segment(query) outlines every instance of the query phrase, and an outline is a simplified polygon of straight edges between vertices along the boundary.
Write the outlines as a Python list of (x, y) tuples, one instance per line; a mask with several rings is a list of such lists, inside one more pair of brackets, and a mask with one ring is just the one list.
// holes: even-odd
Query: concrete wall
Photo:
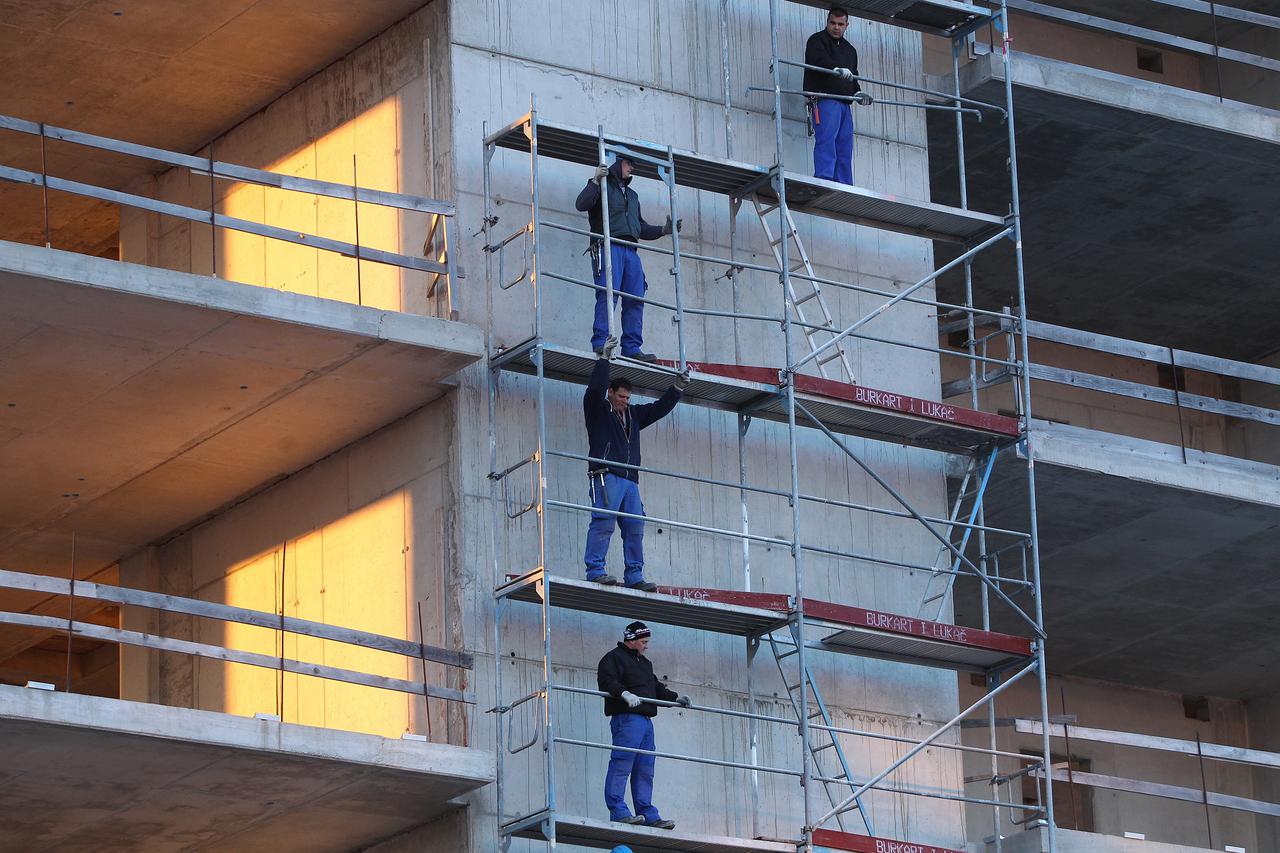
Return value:
[[(1280, 693), (1249, 700), (1245, 704), (1250, 737), (1250, 747), (1280, 753)], [(1257, 798), (1273, 803), (1280, 803), (1280, 770), (1259, 768), (1253, 771), (1254, 794)], [(1280, 818), (1268, 817), (1258, 817), (1258, 850), (1280, 850)]]
[[(1269, 424), (1251, 421), (1239, 421), (1232, 424), (1227, 430), (1227, 442), (1228, 452), (1234, 455), (1280, 465), (1280, 430)], [(1280, 388), (1241, 381), (1238, 390), (1240, 401), (1246, 404), (1280, 410)], [(1280, 366), (1280, 353), (1264, 359), (1259, 363), (1273, 367)]]
[[(213, 140), (213, 153), (217, 160), (309, 178), (434, 197), (448, 196), (448, 84), (443, 37), (443, 3), (433, 3), (303, 83), (249, 119)], [(214, 235), (202, 224), (125, 208), (120, 222), (122, 260), (205, 274), (215, 273), (230, 280), (396, 310), (438, 315), (443, 303), (426, 296), (431, 280), (426, 274), (368, 261), (360, 262), (337, 254), (223, 228)], [(213, 188), (208, 180), (185, 169), (172, 169), (130, 188), (134, 191), (207, 211), (214, 193), (217, 213), (352, 243), (377, 249), (421, 256), (429, 224), (427, 215), (361, 203), (358, 227), (354, 202), (220, 179)]]
[[(1049, 714), (1068, 714), (1080, 726), (1193, 740), (1266, 749), (1256, 732), (1259, 723), (1267, 719), (1259, 708), (1256, 724), (1243, 701), (1209, 698), (1209, 722), (1187, 718), (1181, 695), (1082, 679), (1053, 677), (1049, 682)], [(1121, 837), (1127, 831), (1143, 833), (1149, 841), (1208, 847), (1205, 808), (1193, 803), (1075, 785), (1078, 806), (1090, 797), (1095, 833)], [(1076, 740), (1070, 742), (1070, 757), (1089, 762), (1089, 772), (1200, 789), (1200, 764), (1193, 756)], [(1254, 814), (1214, 807), (1210, 812), (1215, 850), (1228, 843), (1253, 851), (1274, 849), (1263, 842), (1257, 825)], [(1254, 773), (1244, 766), (1206, 761), (1204, 781), (1210, 791), (1250, 798), (1267, 799), (1268, 793), (1257, 786)], [(1039, 716), (1039, 699), (1034, 685), (1016, 685), (1003, 696), (996, 710), (1000, 718)], [(1015, 752), (1040, 752), (1039, 736), (1018, 734), (1008, 725), (998, 728), (998, 748)], [(990, 778), (989, 758), (969, 754), (964, 760), (967, 778)], [(992, 824), (990, 809), (969, 806), (969, 822), (989, 836)], [(964, 742), (976, 746), (988, 746), (986, 727), (966, 729)], [(978, 699), (978, 689), (962, 680), (962, 701)], [(1065, 756), (1068, 749), (1064, 739), (1052, 739), (1054, 756)], [(970, 794), (990, 793), (990, 786), (981, 781), (970, 784)], [(1002, 759), (1001, 772), (1009, 772), (1013, 766), (1010, 759)], [(1006, 824), (1006, 834), (1019, 832)], [(1113, 849), (1100, 841), (1097, 849)], [(1060, 825), (1074, 829), (1069, 821)]]

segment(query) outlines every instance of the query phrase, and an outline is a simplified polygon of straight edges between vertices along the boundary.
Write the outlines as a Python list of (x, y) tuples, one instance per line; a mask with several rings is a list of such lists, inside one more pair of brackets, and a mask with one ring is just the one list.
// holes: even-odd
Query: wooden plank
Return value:
[[(346, 643), (448, 665), (469, 668), (474, 667), (474, 658), (471, 654), (362, 631), (291, 617), (223, 604), (77, 580), (75, 587), (75, 597), (176, 612), (200, 617), (236, 622), (277, 630)], [(66, 595), (70, 593), (69, 579), (4, 570), (0, 570), (0, 588), (20, 589)]]
[(807, 618), (819, 619), (859, 628), (979, 649), (998, 651), (1027, 658), (1032, 654), (1031, 641), (1025, 638), (947, 623), (943, 623), (806, 598), (804, 602), (804, 611)]
[[(77, 636), (186, 654), (331, 680), (474, 704), (474, 693), (383, 676), (379, 676), (284, 658), (237, 650), (82, 622), (70, 622), (70, 630)], [(69, 624), (65, 618), (20, 613), (0, 612), (0, 622), (55, 630), (66, 630)]]
[[(1050, 724), (1050, 736), (1075, 739), (1179, 753), (1194, 756), (1200, 754), (1209, 759), (1267, 767), (1280, 768), (1280, 753), (1276, 753), (1212, 743), (1206, 743), (1166, 737), (1061, 724)], [(1039, 720), (1017, 719), (1014, 728), (1021, 733), (1040, 735), (1044, 728)]]

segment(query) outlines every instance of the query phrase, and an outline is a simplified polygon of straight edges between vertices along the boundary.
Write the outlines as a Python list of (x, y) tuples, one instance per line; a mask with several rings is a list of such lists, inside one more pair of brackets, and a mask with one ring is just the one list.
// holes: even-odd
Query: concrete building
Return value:
[[(1280, 686), (1273, 649), (1280, 483), (1274, 298), (1280, 125), (1280, 18), (1191, 0), (1008, 2), (1008, 15), (955, 0), (847, 3), (871, 106), (855, 108), (854, 188), (814, 180), (798, 61), (826, 6), (779, 0), (514, 3), (456, 0), (21, 3), (0, 29), (13, 77), (0, 112), (0, 611), (0, 848), (31, 850), (575, 850), (756, 850), (1174, 851), (1280, 849)], [(573, 202), (601, 156), (632, 155), (647, 220), (683, 219), (680, 232), (649, 245), (645, 345), (665, 360), (614, 363), (646, 398), (688, 371), (687, 399), (644, 435), (647, 572), (658, 593), (599, 588), (580, 579), (588, 506), (581, 407), (592, 302), (585, 219)], [(611, 824), (600, 793), (610, 744), (594, 667), (633, 617), (651, 624), (656, 672), (694, 705), (659, 712), (656, 801), (674, 831)]]

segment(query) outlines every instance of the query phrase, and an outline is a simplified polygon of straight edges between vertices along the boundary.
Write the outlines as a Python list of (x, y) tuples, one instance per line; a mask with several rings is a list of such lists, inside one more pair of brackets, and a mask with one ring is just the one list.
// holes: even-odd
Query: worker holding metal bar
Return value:
[(852, 167), (854, 123), (850, 99), (862, 105), (870, 104), (873, 100), (870, 95), (861, 91), (858, 81), (858, 58), (856, 49), (844, 37), (849, 21), (848, 12), (836, 5), (829, 10), (825, 29), (813, 34), (806, 43), (805, 64), (830, 69), (832, 74), (806, 68), (803, 79), (804, 92), (818, 94), (809, 98), (808, 105), (810, 121), (814, 136), (814, 177), (846, 184), (853, 184)]
[(588, 464), (590, 497), (594, 508), (588, 530), (585, 549), (586, 579), (605, 585), (617, 585), (617, 579), (606, 572), (607, 553), (615, 526), (621, 531), (625, 572), (622, 580), (626, 587), (647, 591), (656, 591), (656, 585), (645, 580), (643, 551), (644, 509), (638, 486), (639, 473), (635, 468), (610, 465), (610, 461), (634, 467), (641, 464), (640, 431), (669, 414), (680, 400), (689, 380), (687, 372), (677, 376), (675, 382), (656, 402), (631, 406), (632, 384), (623, 377), (611, 378), (610, 358), (617, 343), (607, 340), (591, 375), (583, 400), (585, 421), (591, 460)]
[[(612, 750), (606, 774), (604, 794), (611, 820), (628, 824), (638, 824), (665, 829), (674, 829), (674, 821), (662, 819), (652, 802), (652, 793), (656, 756), (627, 750), (657, 751), (653, 723), (659, 707), (646, 699), (673, 702), (687, 708), (691, 703), (690, 697), (678, 694), (665, 686), (654, 674), (652, 664), (644, 655), (650, 642), (651, 632), (643, 622), (635, 621), (625, 627), (622, 640), (599, 661), (597, 674), (598, 689), (606, 694), (604, 710), (610, 721), (613, 746), (627, 748)], [(625, 796), (629, 779), (635, 815), (627, 807)]]
[[(601, 164), (576, 199), (576, 209), (588, 213), (590, 231), (595, 235), (603, 235), (601, 187), (607, 186), (608, 222), (611, 245), (610, 257), (615, 307), (621, 293), (621, 356), (644, 361), (654, 361), (656, 357), (643, 351), (643, 302), (631, 297), (643, 297), (648, 287), (639, 253), (634, 246), (612, 241), (635, 243), (641, 240), (657, 240), (681, 228), (682, 219), (673, 224), (670, 215), (662, 226), (649, 224), (642, 217), (638, 195), (630, 186), (634, 169), (634, 162), (624, 154), (619, 154), (612, 165)], [(600, 355), (609, 335), (609, 306), (605, 288), (605, 266), (602, 255), (603, 240), (602, 236), (592, 236), (589, 247), (597, 289), (591, 346), (596, 354)]]

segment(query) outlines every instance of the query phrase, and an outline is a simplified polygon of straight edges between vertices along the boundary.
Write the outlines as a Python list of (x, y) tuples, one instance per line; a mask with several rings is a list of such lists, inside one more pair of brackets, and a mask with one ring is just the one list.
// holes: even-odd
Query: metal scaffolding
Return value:
[[(771, 93), (776, 159), (765, 167), (545, 120), (537, 109), (484, 137), (485, 249), (500, 292), (529, 284), (533, 335), (522, 344), (489, 352), (489, 395), (494, 611), (498, 843), (504, 851), (515, 837), (597, 847), (631, 843), (644, 849), (810, 851), (815, 844), (847, 850), (876, 849), (869, 798), (922, 796), (990, 807), (998, 851), (1003, 821), (1049, 827), (1049, 850), (1055, 850), (1051, 785), (1043, 784), (1050, 759), (1033, 458), (1025, 443), (1030, 414), (1025, 301), (1011, 78), (1006, 68), (1004, 105), (975, 102), (956, 91), (944, 93), (862, 77), (865, 83), (933, 97), (930, 104), (888, 100), (889, 108), (941, 108), (955, 112), (961, 186), (959, 208), (911, 200), (789, 172), (784, 163), (783, 96), (783, 66), (807, 67), (783, 57), (778, 46), (779, 0), (769, 0)], [(661, 256), (670, 269), (675, 298), (633, 297), (648, 307), (673, 315), (677, 358), (650, 363), (618, 358), (611, 371), (644, 390), (662, 392), (682, 374), (689, 379), (684, 401), (737, 413), (739, 472), (719, 479), (643, 466), (612, 465), (738, 493), (742, 524), (736, 529), (689, 519), (647, 517), (649, 523), (740, 542), (743, 574), (737, 590), (667, 587), (649, 593), (576, 579), (578, 571), (548, 566), (547, 512), (614, 514), (562, 496), (549, 480), (548, 458), (604, 463), (563, 446), (571, 441), (548, 425), (548, 382), (586, 383), (596, 356), (547, 339), (548, 283), (602, 291), (613, 305), (610, 246), (618, 242)], [(567, 814), (557, 798), (556, 747), (617, 750), (560, 728), (557, 697), (604, 694), (556, 681), (553, 622), (558, 609), (642, 619), (744, 638), (749, 710), (692, 705), (690, 711), (746, 721), (750, 739), (749, 761), (636, 749), (632, 751), (751, 774), (753, 821), (732, 837), (672, 833)], [(678, 220), (677, 186), (728, 197), (731, 226), (729, 258), (685, 252), (676, 230), (669, 249), (631, 243), (597, 233), (547, 217), (539, 162), (550, 159), (593, 167), (620, 153), (632, 159), (638, 176), (662, 181), (672, 222)], [(818, 653), (856, 655), (979, 674), (986, 688), (982, 697), (921, 738), (834, 726), (811, 661)], [(961, 255), (918, 281), (882, 288), (817, 276), (796, 227), (796, 213), (960, 244)], [(966, 409), (857, 385), (845, 345), (858, 339), (967, 361), (972, 408)], [(805, 592), (805, 561), (815, 556), (929, 574), (917, 615), (907, 616), (814, 599)], [(946, 517), (921, 512), (844, 437), (853, 436), (952, 454), (966, 461)], [(802, 516), (812, 508), (912, 520), (939, 548), (933, 564), (915, 563), (857, 547), (833, 548), (802, 540)], [(1012, 684), (1038, 678), (1043, 735), (1039, 757), (999, 751), (993, 738), (986, 748), (943, 741), (962, 721), (982, 712), (994, 722), (996, 698)], [(843, 4), (855, 15), (948, 37), (956, 72), (967, 35), (996, 18), (1006, 36), (1004, 62), (1009, 63), (1007, 13), (949, 0), (904, 3), (867, 0)], [(1008, 216), (969, 210), (964, 173), (964, 121), (982, 117), (1007, 122), (1011, 178)], [(775, 326), (781, 330), (784, 365), (719, 364), (693, 360), (685, 347), (690, 316)], [(825, 436), (896, 504), (886, 507), (805, 492), (797, 462), (798, 433), (807, 428)], [(720, 310), (691, 303), (683, 289), (681, 262), (711, 266), (735, 283), (748, 272), (777, 278), (780, 302), (777, 313)], [(989, 756), (991, 796), (898, 784), (893, 773), (927, 748)], [(502, 649), (507, 610), (519, 602), (541, 607), (540, 677), (521, 696), (508, 695)], [(496, 412), (503, 371), (535, 377), (536, 447), (520, 459), (501, 458)], [(993, 468), (1024, 450), (1029, 499), (1026, 530), (987, 526), (982, 505)], [(1015, 244), (1017, 305), (998, 313), (973, 306), (971, 265), (976, 255), (1007, 239)], [(935, 310), (942, 327), (968, 333), (964, 352), (870, 334), (870, 322), (902, 304)], [(750, 482), (743, 446), (756, 418), (785, 424), (789, 487), (773, 488)], [(499, 148), (529, 154), (529, 218), (500, 230), (491, 172)], [(761, 773), (799, 781), (805, 805), (788, 837), (764, 841), (757, 819)], [(593, 237), (603, 243), (603, 286), (550, 263), (545, 239), (554, 232)], [(535, 746), (540, 750), (545, 797), (533, 808), (509, 814), (508, 761)], [(784, 548), (792, 564), (792, 590), (752, 590), (751, 547)], [(774, 658), (793, 715), (762, 714), (754, 686), (754, 660), (762, 648)], [(536, 559), (528, 566), (504, 565), (496, 540), (507, 524), (530, 513), (537, 530)], [(879, 771), (861, 777), (852, 771), (845, 749), (859, 738), (895, 742), (906, 751)], [(734, 224), (744, 202), (756, 214), (772, 250), (770, 264), (739, 258)], [(770, 766), (759, 761), (758, 733), (768, 725), (797, 731), (799, 766)], [(958, 580), (976, 584), (983, 612), (979, 629), (939, 622)], [(764, 535), (750, 525), (748, 497), (763, 496), (788, 503), (791, 535)], [(1015, 417), (979, 411), (977, 390), (990, 376), (1012, 377), (1018, 405)], [(836, 318), (821, 295), (824, 290), (846, 289), (881, 301), (875, 309), (858, 318)], [(926, 287), (951, 270), (964, 270), (967, 297), (962, 305), (932, 299)], [(1019, 617), (1022, 637), (990, 631), (995, 607)], [(1040, 780), (1041, 802), (1026, 805), (1010, 781)], [(728, 56), (725, 50), (725, 116), (732, 151)], [(801, 305), (812, 299), (821, 309), (807, 320)], [(996, 338), (1007, 354), (990, 356), (987, 343)], [(520, 738), (515, 731), (518, 717), (531, 722)], [(998, 331), (980, 339), (977, 328), (995, 325)], [(507, 257), (519, 251), (519, 268), (509, 269)]]

